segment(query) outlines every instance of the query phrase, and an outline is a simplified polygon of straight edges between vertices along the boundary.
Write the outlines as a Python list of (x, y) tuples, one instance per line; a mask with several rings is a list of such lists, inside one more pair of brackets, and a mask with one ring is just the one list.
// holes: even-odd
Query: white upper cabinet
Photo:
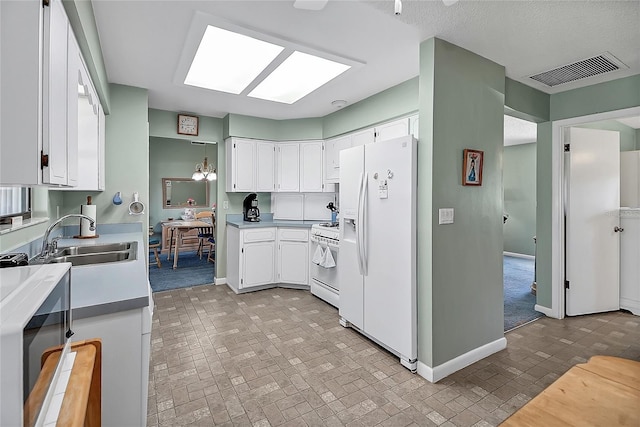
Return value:
[(255, 153), (256, 149), (254, 140), (238, 138), (230, 138), (225, 141), (226, 147), (226, 192), (249, 192), (255, 190), (255, 172), (256, 166)]
[(274, 143), (269, 141), (262, 141), (243, 138), (232, 137), (225, 140), (226, 148), (226, 192), (270, 192), (274, 191), (275, 185), (275, 160)]
[(275, 148), (274, 143), (270, 142), (256, 141), (256, 191), (261, 192), (271, 192), (275, 191)]
[[(0, 185), (48, 185), (72, 188), (78, 185), (80, 180), (78, 144), (79, 124), (78, 81), (82, 63), (78, 46), (61, 1), (51, 0), (45, 7), (40, 0), (26, 0), (13, 2), (0, 2), (0, 39), (10, 41), (2, 45), (0, 104), (4, 107), (1, 113), (2, 125), (0, 143), (2, 154), (0, 161)], [(100, 125), (96, 121), (96, 133)]]
[(323, 162), (323, 141), (310, 141), (300, 143), (300, 192), (324, 192)]
[(276, 160), (277, 182), (277, 191), (282, 192), (300, 192), (300, 150), (299, 143), (276, 143)]
[(401, 119), (379, 125), (375, 127), (375, 140), (376, 142), (388, 140), (400, 137), (409, 135), (409, 117)]
[(104, 140), (104, 113), (99, 102), (96, 92), (85, 66), (80, 59), (80, 72), (76, 84), (78, 91), (76, 95), (77, 99), (78, 135), (78, 179), (77, 186), (72, 190), (95, 191), (103, 191), (105, 187), (104, 166), (105, 149)]
[[(351, 147), (353, 147), (367, 144), (375, 142), (375, 128), (369, 128), (350, 134), (351, 140)], [(339, 157), (338, 162), (339, 164)]]
[(351, 147), (351, 135), (345, 135), (325, 141), (325, 181), (330, 183), (333, 182), (338, 182), (339, 178), (339, 157), (340, 151)]

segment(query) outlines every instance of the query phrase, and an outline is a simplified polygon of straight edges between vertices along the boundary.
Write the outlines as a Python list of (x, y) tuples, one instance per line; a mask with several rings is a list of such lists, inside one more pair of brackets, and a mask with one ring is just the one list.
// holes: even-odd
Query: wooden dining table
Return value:
[[(173, 269), (177, 269), (178, 263), (178, 257), (182, 234), (183, 234), (193, 229), (199, 228), (213, 230), (213, 226), (210, 222), (199, 220), (184, 220), (180, 221), (173, 221), (169, 223), (165, 223), (164, 225), (170, 227), (171, 233), (169, 244), (168, 258), (171, 256), (172, 244), (174, 252)], [(176, 236), (175, 241), (175, 245), (173, 245), (174, 235)]]

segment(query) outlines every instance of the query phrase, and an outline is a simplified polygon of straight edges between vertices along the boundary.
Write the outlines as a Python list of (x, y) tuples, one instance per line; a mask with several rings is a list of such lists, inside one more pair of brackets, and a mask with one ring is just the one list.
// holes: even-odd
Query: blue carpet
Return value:
[(533, 310), (536, 303), (536, 298), (531, 292), (530, 287), (534, 278), (534, 260), (504, 256), (503, 268), (504, 276), (504, 330), (507, 331), (542, 316), (542, 314)]
[[(201, 260), (195, 252), (180, 252), (178, 259), (178, 267), (175, 271), (173, 268), (173, 256), (170, 261), (166, 261), (166, 255), (160, 255), (162, 267), (160, 269), (155, 265), (149, 265), (149, 280), (153, 292), (159, 292), (174, 289), (214, 283), (215, 264), (206, 260), (206, 251)], [(150, 261), (154, 263), (153, 253), (150, 253)]]

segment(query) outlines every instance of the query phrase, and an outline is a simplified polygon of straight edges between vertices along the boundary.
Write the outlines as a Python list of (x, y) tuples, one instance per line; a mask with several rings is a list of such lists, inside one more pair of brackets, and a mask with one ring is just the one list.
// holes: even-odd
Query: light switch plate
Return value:
[(453, 224), (454, 222), (454, 208), (440, 208), (439, 211), (439, 224)]
[(227, 210), (228, 208), (229, 210), (229, 202), (225, 200), (224, 202), (223, 200), (223, 209)]

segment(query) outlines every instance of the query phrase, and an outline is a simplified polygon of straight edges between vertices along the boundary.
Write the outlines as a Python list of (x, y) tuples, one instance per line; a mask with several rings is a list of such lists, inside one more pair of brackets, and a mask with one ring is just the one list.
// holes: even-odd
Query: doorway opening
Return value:
[(505, 115), (504, 120), (503, 183), (503, 234), (504, 238), (503, 275), (504, 297), (504, 328), (505, 332), (527, 323), (542, 316), (534, 308), (536, 303), (535, 288), (535, 245), (536, 223), (536, 155), (537, 127), (536, 123)]
[[(552, 305), (551, 310), (540, 310), (549, 316), (561, 319), (566, 315), (565, 265), (567, 240), (565, 234), (568, 226), (565, 222), (565, 208), (564, 203), (569, 192), (565, 187), (565, 179), (567, 165), (565, 163), (565, 142), (567, 138), (567, 129), (573, 127), (586, 127), (603, 126), (603, 123), (612, 122), (631, 118), (632, 122), (640, 117), (640, 107), (626, 109), (557, 121), (552, 124), (552, 198), (551, 202), (553, 207), (552, 226), (551, 259)], [(635, 124), (635, 129), (636, 143), (635, 150), (639, 150), (637, 139), (639, 124)], [(627, 149), (627, 142), (622, 142), (621, 151)]]

